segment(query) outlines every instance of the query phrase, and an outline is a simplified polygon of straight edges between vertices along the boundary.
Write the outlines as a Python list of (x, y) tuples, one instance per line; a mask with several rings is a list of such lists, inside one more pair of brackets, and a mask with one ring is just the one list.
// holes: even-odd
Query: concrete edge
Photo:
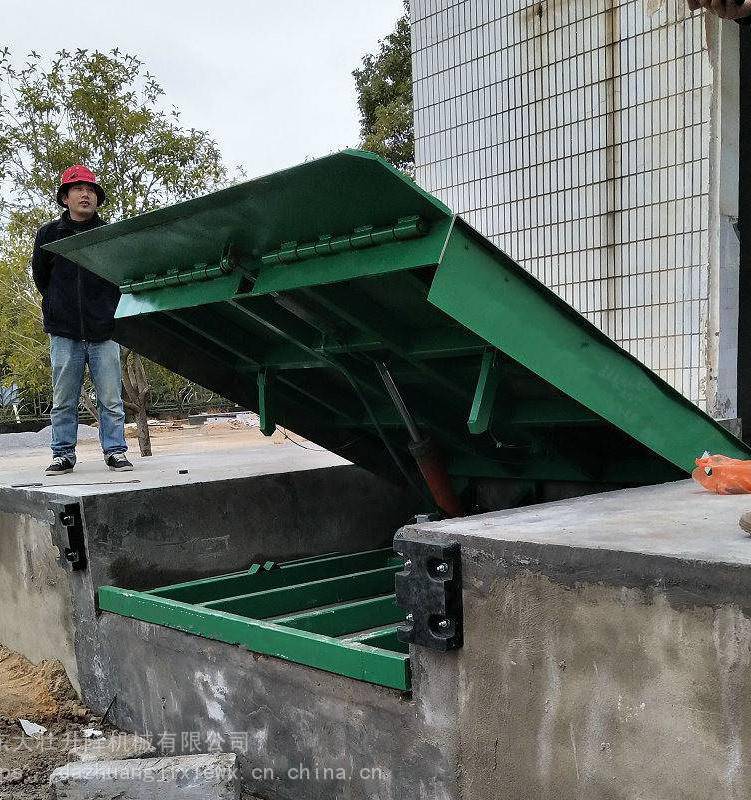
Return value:
[(481, 572), (492, 564), (492, 579), (509, 579), (521, 573), (543, 574), (554, 582), (573, 588), (583, 584), (597, 584), (640, 589), (646, 592), (663, 592), (674, 607), (717, 606), (732, 603), (751, 614), (751, 570), (748, 565), (713, 560), (589, 547), (521, 541), (492, 540), (474, 535), (453, 535), (445, 531), (424, 529), (416, 526), (405, 526), (397, 532), (394, 544), (396, 550), (400, 540), (443, 544), (458, 543), (462, 550), (462, 569), (464, 573)]

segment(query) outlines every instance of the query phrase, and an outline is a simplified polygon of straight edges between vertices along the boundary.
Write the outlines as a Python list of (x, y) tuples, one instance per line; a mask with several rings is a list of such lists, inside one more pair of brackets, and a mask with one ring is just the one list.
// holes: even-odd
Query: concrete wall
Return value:
[[(44, 657), (61, 659), (72, 682), (92, 707), (103, 711), (109, 701), (102, 683), (96, 593), (102, 584), (141, 589), (243, 569), (258, 560), (279, 560), (334, 551), (347, 552), (388, 546), (395, 530), (415, 512), (414, 500), (406, 493), (356, 466), (342, 466), (319, 469), (300, 469), (219, 481), (203, 481), (104, 493), (87, 490), (75, 497), (47, 491), (0, 488), (0, 642), (36, 661)], [(51, 527), (50, 501), (61, 498), (81, 504), (88, 563), (87, 570), (73, 573), (56, 545), (67, 541), (67, 531), (57, 522)]]
[(46, 504), (41, 504), (27, 493), (19, 493), (13, 505), (6, 503), (0, 513), (0, 643), (23, 654), (36, 663), (44, 659), (56, 659), (62, 662), (72, 683), (77, 686), (78, 676), (73, 642), (74, 632), (73, 610), (66, 567), (50, 527)]
[(462, 546), (465, 646), (451, 658), (435, 660), (428, 677), (456, 687), (458, 795), (463, 800), (494, 800), (502, 796), (523, 800), (702, 800), (751, 797), (751, 544), (737, 526), (738, 515), (749, 503), (744, 497), (722, 498), (697, 491), (689, 481), (658, 487), (620, 492), (404, 530), (399, 537), (459, 542)]
[(356, 466), (340, 466), (254, 476), (250, 478), (214, 481), (81, 497), (93, 587), (109, 584), (138, 590), (210, 576), (248, 567), (253, 561), (280, 560), (334, 551), (350, 552), (390, 545), (395, 531), (415, 513), (415, 503), (411, 496)]
[(163, 754), (199, 752), (214, 748), (238, 752), (238, 763), (250, 790), (262, 797), (277, 800), (328, 800), (338, 797), (354, 800), (388, 800), (408, 797), (415, 800), (455, 800), (456, 795), (454, 694), (439, 680), (425, 683), (429, 670), (417, 664), (417, 673), (423, 676), (422, 700), (395, 691), (247, 652), (241, 648), (105, 613), (99, 623), (101, 680), (106, 696), (114, 702), (110, 716), (119, 726), (153, 737)]
[(748, 755), (751, 751), (751, 672), (751, 620), (733, 605), (674, 609), (663, 593), (592, 584), (572, 589), (529, 571), (509, 579), (484, 580), (468, 592), (465, 612), (470, 620), (482, 618), (486, 624), (471, 626), (459, 667), (459, 717), (463, 800), (498, 797), (603, 800), (610, 798), (686, 798), (748, 797), (751, 793)]

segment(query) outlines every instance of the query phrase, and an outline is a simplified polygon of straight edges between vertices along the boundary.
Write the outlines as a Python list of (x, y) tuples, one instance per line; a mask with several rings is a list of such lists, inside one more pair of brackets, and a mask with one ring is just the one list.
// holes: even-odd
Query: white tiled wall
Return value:
[(701, 17), (686, 17), (684, 0), (412, 0), (414, 89), (417, 179), (602, 329), (699, 405), (706, 405), (706, 338), (709, 292), (710, 117), (712, 97), (712, 74)]

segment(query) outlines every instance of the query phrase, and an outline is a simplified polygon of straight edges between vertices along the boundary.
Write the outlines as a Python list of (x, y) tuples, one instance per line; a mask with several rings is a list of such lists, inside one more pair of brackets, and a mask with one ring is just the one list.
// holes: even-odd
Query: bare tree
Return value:
[(80, 402), (93, 418), (95, 422), (99, 423), (99, 414), (95, 403), (92, 399), (90, 391), (91, 391), (88, 381), (85, 381), (81, 387)]
[(125, 389), (124, 402), (126, 408), (135, 414), (139, 447), (141, 456), (152, 456), (152, 451), (148, 423), (148, 410), (150, 395), (150, 389), (143, 363), (140, 356), (132, 350), (122, 347), (123, 384)]

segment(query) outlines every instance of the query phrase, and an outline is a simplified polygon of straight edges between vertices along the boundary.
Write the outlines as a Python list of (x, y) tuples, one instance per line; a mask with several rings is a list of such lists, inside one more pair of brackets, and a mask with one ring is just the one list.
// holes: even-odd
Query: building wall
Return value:
[[(417, 182), (438, 196), (609, 335), (691, 399), (721, 417), (735, 416), (734, 329), (737, 318), (737, 278), (720, 263), (736, 257), (733, 224), (721, 226), (719, 180), (723, 135), (720, 92), (713, 91), (719, 80), (721, 25), (686, 16), (684, 0), (507, 0), (412, 0), (413, 60)], [(717, 368), (722, 361), (727, 387), (717, 384)], [(725, 180), (732, 193), (733, 172)]]

